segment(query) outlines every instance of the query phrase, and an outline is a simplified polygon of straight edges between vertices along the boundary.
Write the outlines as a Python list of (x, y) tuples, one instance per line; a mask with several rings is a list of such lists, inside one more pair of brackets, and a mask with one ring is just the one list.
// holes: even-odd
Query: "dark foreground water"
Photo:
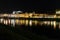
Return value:
[(52, 21), (45, 21), (33, 20), (29, 20), (23, 19), (25, 20), (19, 19), (2, 19), (4, 18), (0, 19), (0, 40), (32, 40), (30, 39), (35, 40), (56, 40), (60, 39), (60, 22)]
[(0, 24), (0, 40), (32, 40), (30, 39), (35, 40), (56, 40), (60, 39), (60, 29), (59, 31), (56, 27), (55, 31), (54, 28), (50, 28), (46, 26), (39, 26), (41, 27), (35, 26), (30, 26), (32, 27), (21, 25), (21, 27), (19, 26), (14, 28), (14, 27), (2, 24)]

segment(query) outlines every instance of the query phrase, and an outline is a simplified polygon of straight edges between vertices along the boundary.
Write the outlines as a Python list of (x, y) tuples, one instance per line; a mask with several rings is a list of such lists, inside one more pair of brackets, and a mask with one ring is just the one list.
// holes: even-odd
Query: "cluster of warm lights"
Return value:
[(31, 13), (22, 13), (18, 14), (1, 14), (0, 17), (9, 17), (13, 18), (11, 17), (18, 18), (22, 17), (25, 18), (55, 18), (59, 17), (55, 15), (57, 14), (53, 15), (43, 14)]
[(11, 14), (5, 14), (7, 13), (3, 14), (0, 14), (0, 17), (13, 17), (17, 18), (21, 17), (26, 18), (60, 18), (60, 16), (56, 16), (59, 15), (60, 15), (60, 11), (56, 11), (56, 14), (52, 15), (39, 13), (31, 12), (33, 13), (26, 13), (28, 12), (23, 13), (22, 11), (13, 11), (13, 13)]

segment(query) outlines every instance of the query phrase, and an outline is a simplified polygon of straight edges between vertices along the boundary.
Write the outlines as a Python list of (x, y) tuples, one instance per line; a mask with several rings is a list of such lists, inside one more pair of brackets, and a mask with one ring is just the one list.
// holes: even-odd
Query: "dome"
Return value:
[(13, 14), (20, 13), (22, 13), (22, 11), (13, 11)]

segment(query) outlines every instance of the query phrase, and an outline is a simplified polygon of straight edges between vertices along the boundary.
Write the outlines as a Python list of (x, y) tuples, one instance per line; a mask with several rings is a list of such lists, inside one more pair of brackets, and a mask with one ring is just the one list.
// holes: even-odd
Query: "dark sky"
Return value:
[(17, 0), (9, 0), (11, 1), (7, 0), (3, 0), (1, 1), (0, 2), (0, 12), (3, 12), (1, 11), (6, 12), (10, 12), (14, 10), (18, 10), (27, 11), (31, 12), (30, 11), (43, 12), (54, 12), (54, 11), (56, 8), (56, 2), (53, 0), (39, 0), (41, 1), (35, 0), (19, 0), (21, 1)]
[(57, 0), (56, 3), (56, 9), (59, 9), (60, 11), (60, 0)]

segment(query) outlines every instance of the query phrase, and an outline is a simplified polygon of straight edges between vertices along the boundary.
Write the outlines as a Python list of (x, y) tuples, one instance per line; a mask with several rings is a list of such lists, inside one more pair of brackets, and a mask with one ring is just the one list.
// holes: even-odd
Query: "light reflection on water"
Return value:
[(8, 25), (15, 27), (15, 25), (23, 25), (27, 26), (30, 25), (28, 26), (36, 25), (34, 26), (40, 25), (44, 25), (42, 24), (46, 25), (50, 26), (48, 25), (54, 26), (55, 29), (57, 25), (58, 25), (60, 29), (60, 22), (52, 21), (41, 21), (35, 20), (31, 20), (25, 19), (27, 20), (17, 19), (5, 19), (1, 18), (0, 21), (0, 23)]

